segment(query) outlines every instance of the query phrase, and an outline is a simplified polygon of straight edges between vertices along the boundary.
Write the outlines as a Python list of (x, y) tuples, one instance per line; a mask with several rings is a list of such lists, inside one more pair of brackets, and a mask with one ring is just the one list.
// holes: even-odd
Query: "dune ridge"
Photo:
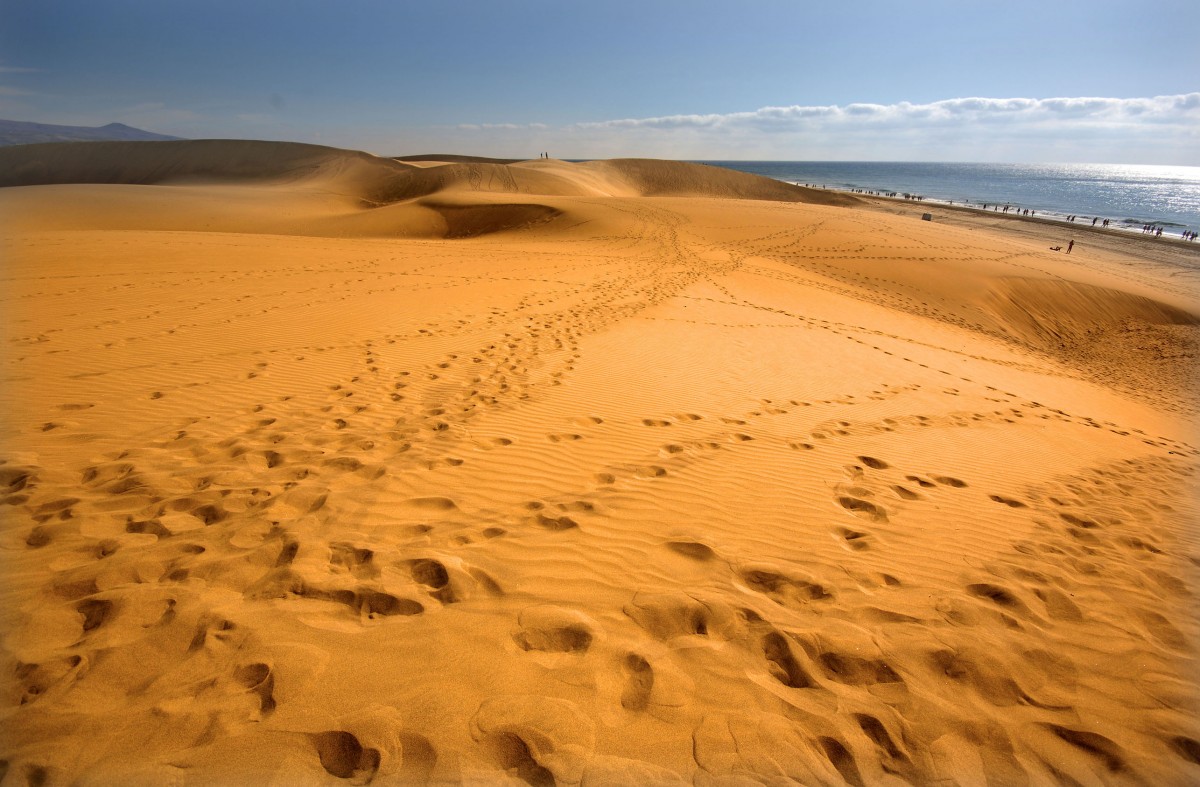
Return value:
[[(247, 231), (339, 237), (352, 236), (465, 237), (506, 231), (548, 221), (569, 213), (569, 207), (552, 202), (561, 197), (625, 197), (663, 195), (772, 200), (848, 205), (854, 198), (796, 187), (765, 178), (703, 165), (624, 160), (572, 164), (548, 159), (507, 164), (461, 157), (447, 163), (416, 156), (427, 166), (416, 166), (364, 153), (298, 143), (216, 140), (147, 143), (108, 142), (29, 145), (17, 150), (0, 150), (0, 186), (43, 186), (37, 197), (6, 208), (25, 225), (117, 228), (126, 220), (130, 228), (220, 231)], [(95, 184), (91, 191), (56, 188), (70, 184)], [(225, 200), (215, 200), (213, 185), (225, 185)], [(169, 190), (169, 209), (160, 208), (164, 188)], [(140, 191), (116, 186), (141, 186)]]
[[(444, 162), (429, 156), (389, 158), (311, 144), (236, 140), (181, 140), (156, 142), (98, 142), (44, 143), (0, 151), (0, 187), (82, 183), (157, 185), (197, 180), (264, 181), (315, 178), (356, 184), (364, 200), (384, 204), (416, 198), (447, 189), (570, 196), (605, 195), (640, 195), (708, 196), (849, 205), (857, 202), (853, 197), (794, 186), (762, 177), (700, 164), (633, 159), (577, 163), (538, 160), (522, 162), (449, 155)], [(575, 169), (594, 173), (586, 186)], [(441, 164), (435, 167), (413, 167), (408, 161)]]
[(350, 163), (367, 163), (377, 169), (388, 167), (388, 161), (362, 153), (302, 143), (286, 143), (245, 140), (181, 140), (152, 142), (97, 141), (93, 142), (43, 143), (0, 150), (0, 186), (18, 186), (77, 183), (132, 184), (145, 185), (192, 179), (217, 180), (263, 180), (300, 177)]
[(949, 226), (671, 162), (398, 162), (304, 146), (252, 144), (214, 181), (211, 145), (191, 163), (114, 147), (89, 172), (122, 172), (123, 183), (45, 183), (0, 189), (5, 274), (0, 563), (0, 780), (17, 783), (538, 784), (1192, 784), (1200, 775), (1199, 623), (1192, 610), (1200, 576), (1196, 356), (1200, 299), (1176, 250), (1081, 247), (1070, 258), (986, 226)]

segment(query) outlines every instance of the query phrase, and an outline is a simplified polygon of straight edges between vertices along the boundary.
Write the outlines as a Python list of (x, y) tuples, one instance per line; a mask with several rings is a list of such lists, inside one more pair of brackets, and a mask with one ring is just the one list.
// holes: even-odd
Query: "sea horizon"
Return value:
[(1113, 226), (1138, 230), (1144, 225), (1161, 226), (1172, 236), (1200, 227), (1200, 166), (1105, 164), (1025, 164), (970, 162), (779, 160), (694, 159), (693, 162), (758, 174), (786, 182), (850, 192), (861, 191), (918, 195), (930, 201), (978, 208), (999, 206), (1034, 211), (1043, 218), (1066, 220), (1070, 215), (1082, 219), (1110, 220)]

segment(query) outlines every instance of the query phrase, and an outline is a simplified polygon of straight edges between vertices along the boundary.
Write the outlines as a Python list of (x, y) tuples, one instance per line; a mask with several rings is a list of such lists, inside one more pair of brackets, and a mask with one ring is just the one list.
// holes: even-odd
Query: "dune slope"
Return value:
[[(569, 207), (552, 201), (562, 197), (699, 196), (848, 205), (853, 198), (793, 186), (764, 178), (703, 165), (629, 160), (572, 164), (548, 159), (508, 164), (460, 157), (445, 163), (418, 156), (421, 166), (359, 152), (298, 143), (216, 140), (145, 143), (102, 142), (30, 145), (0, 150), (0, 186), (40, 186), (15, 198), (0, 191), (0, 209), (23, 227), (225, 231), (322, 236), (463, 237), (499, 232), (546, 222), (569, 213)], [(87, 190), (66, 184), (92, 184)]]
[[(276, 168), (239, 181), (27, 186), (0, 190), (4, 268), (0, 571), (0, 779), (16, 783), (537, 784), (1191, 784), (1199, 779), (1197, 462), (1195, 379), (1168, 370), (1193, 361), (1200, 301), (1164, 262), (1128, 269), (1104, 254), (1054, 255), (1039, 242), (806, 200), (810, 195), (662, 162), (407, 165), (284, 146)], [(1082, 351), (1102, 336), (1104, 357)]]

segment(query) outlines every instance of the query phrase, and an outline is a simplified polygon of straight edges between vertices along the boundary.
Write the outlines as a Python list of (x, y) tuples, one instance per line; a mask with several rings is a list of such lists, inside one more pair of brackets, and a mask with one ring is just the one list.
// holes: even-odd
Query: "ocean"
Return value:
[(792, 183), (823, 186), (831, 189), (907, 193), (925, 196), (926, 200), (978, 207), (999, 205), (1036, 211), (1039, 217), (1064, 219), (1075, 214), (1077, 223), (1094, 218), (1110, 219), (1110, 225), (1138, 231), (1147, 223), (1163, 227), (1165, 235), (1177, 236), (1185, 230), (1200, 231), (1200, 166), (1077, 164), (999, 164), (963, 163), (782, 161), (705, 161), (697, 162), (753, 173)]

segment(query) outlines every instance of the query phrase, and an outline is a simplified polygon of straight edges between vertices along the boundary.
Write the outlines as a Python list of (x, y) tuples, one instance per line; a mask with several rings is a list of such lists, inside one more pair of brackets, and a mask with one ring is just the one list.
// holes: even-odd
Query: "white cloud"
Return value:
[(867, 122), (895, 125), (923, 124), (1010, 122), (1015, 118), (1030, 123), (1073, 121), (1105, 124), (1140, 123), (1150, 117), (1163, 122), (1194, 123), (1200, 119), (1200, 92), (1181, 95), (1123, 99), (1091, 97), (1034, 99), (1026, 98), (956, 98), (924, 104), (903, 103), (887, 104), (854, 103), (843, 106), (771, 106), (752, 111), (723, 114), (696, 114), (577, 123), (577, 128), (677, 128), (760, 127), (765, 124), (787, 123), (799, 131), (818, 125), (829, 126)]
[(457, 127), (465, 146), (485, 144), (491, 151), (522, 149), (533, 141), (572, 157), (639, 156), (704, 159), (739, 158), (1002, 161), (1094, 161), (1200, 165), (1200, 92), (1177, 95), (1133, 98), (1090, 97), (1016, 98), (963, 97), (923, 103), (767, 106), (746, 112), (690, 114), (588, 121), (553, 128), (540, 124), (465, 124)]

